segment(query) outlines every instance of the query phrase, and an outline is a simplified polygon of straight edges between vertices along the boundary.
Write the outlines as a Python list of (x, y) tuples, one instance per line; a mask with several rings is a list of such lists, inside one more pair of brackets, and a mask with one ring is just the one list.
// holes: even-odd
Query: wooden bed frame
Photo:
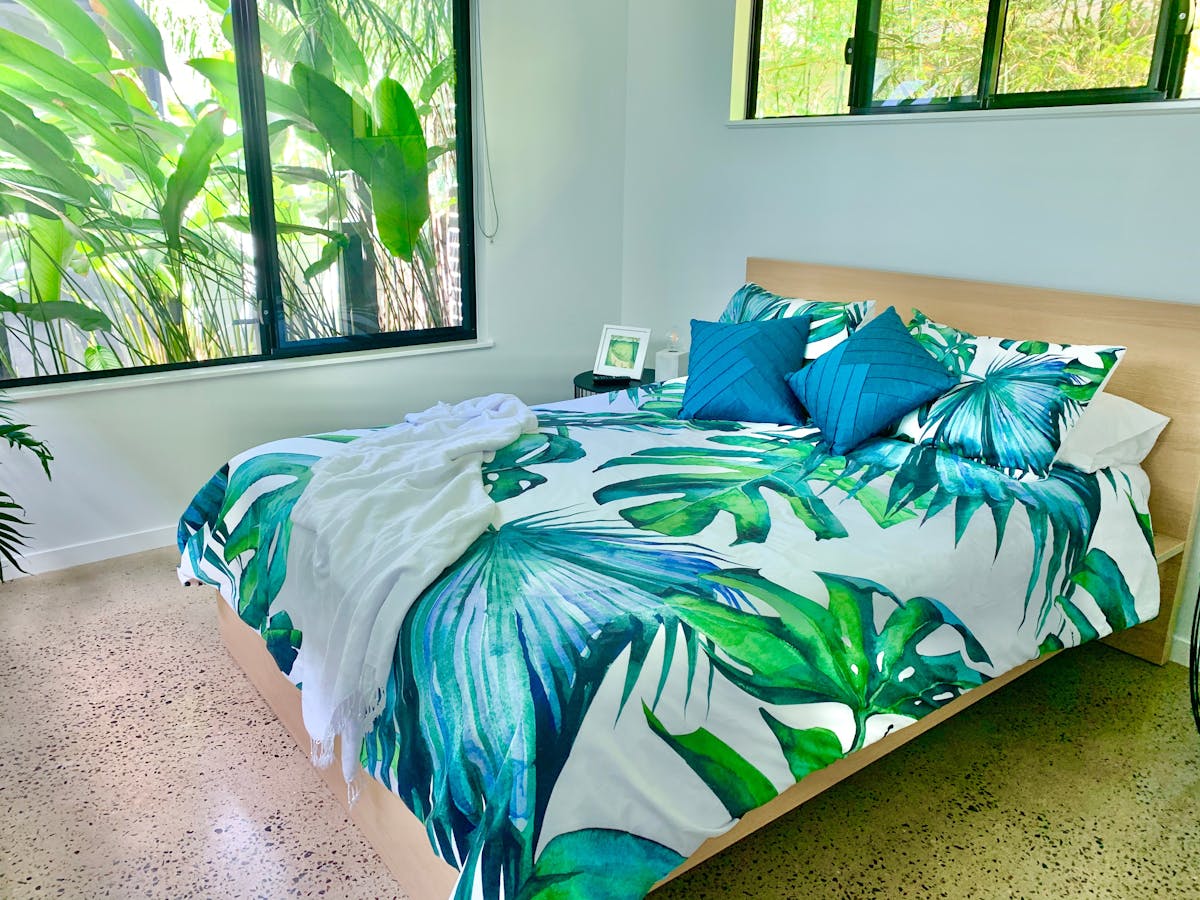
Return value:
[[(747, 278), (781, 295), (817, 300), (876, 299), (879, 311), (893, 304), (904, 318), (916, 306), (932, 318), (976, 333), (1089, 344), (1123, 344), (1129, 348), (1108, 389), (1160, 412), (1173, 419), (1144, 465), (1154, 487), (1150, 501), (1162, 584), (1162, 605), (1157, 619), (1107, 639), (1110, 644), (1160, 665), (1166, 662), (1196, 540), (1197, 517), (1200, 512), (1200, 307), (925, 276), (751, 258), (747, 265)], [(356, 805), (347, 811), (412, 900), (445, 900), (453, 890), (458, 872), (434, 854), (424, 827), (398, 797), (368, 775)], [(913, 724), (809, 776), (766, 805), (747, 814), (731, 831), (707, 841), (663, 882), (669, 881), (1043, 663), (1044, 657), (1021, 666), (965, 694)], [(221, 635), (229, 651), (307, 755), (310, 742), (302, 722), (299, 692), (279, 671), (260, 636), (240, 620), (220, 596), (217, 603)], [(338, 765), (320, 771), (337, 799), (346, 807), (346, 790)]]

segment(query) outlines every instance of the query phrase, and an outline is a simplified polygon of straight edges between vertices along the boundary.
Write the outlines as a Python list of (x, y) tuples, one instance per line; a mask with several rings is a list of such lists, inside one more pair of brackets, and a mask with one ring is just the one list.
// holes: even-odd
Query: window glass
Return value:
[(927, 103), (952, 98), (973, 98), (978, 94), (982, 54), (988, 8), (987, 0), (938, 0), (931, 2), (912, 0), (883, 0), (880, 11), (879, 36), (873, 96), (874, 102), (884, 106)]
[(850, 69), (845, 60), (845, 45), (854, 32), (857, 3), (853, 0), (833, 0), (829, 2), (790, 2), (786, 0), (763, 0), (757, 105), (757, 115), (761, 117), (819, 115), (847, 113)]
[(247, 214), (242, 144), (236, 123), (236, 98), (218, 92), (187, 63), (195, 57), (227, 58), (231, 52), (220, 15), (206, 0), (142, 0), (140, 7), (129, 4), (29, 3), (0, 5), (0, 380), (258, 354), (259, 334), (247, 237), (227, 222)]
[(1000, 71), (999, 93), (1058, 91), (1147, 86), (1151, 74), (1161, 3), (1151, 0), (1010, 0)]
[(449, 0), (415, 3), (408, 0), (260, 0), (262, 47), (272, 139), (271, 149), (286, 341), (459, 326), (463, 321), (459, 265), (459, 244), (453, 13)]
[(1189, 98), (1200, 98), (1200, 24), (1193, 29), (1191, 36), (1182, 90), (1182, 97)]

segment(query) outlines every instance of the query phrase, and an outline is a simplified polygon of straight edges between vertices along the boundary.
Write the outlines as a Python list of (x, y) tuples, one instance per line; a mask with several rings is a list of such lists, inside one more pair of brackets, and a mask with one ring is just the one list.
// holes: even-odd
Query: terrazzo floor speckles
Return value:
[(171, 551), (157, 551), (0, 585), (0, 897), (396, 897), (396, 883), (219, 642), (210, 592), (180, 587), (172, 572), (178, 558)]
[[(210, 593), (176, 586), (172, 551), (153, 552), (0, 585), (0, 897), (329, 897), (398, 897), (395, 884), (288, 735), (219, 643)], [(1200, 739), (1191, 728), (1182, 667), (1155, 668), (1098, 644), (1064, 654), (655, 893), (655, 900), (858, 898), (1200, 898)]]

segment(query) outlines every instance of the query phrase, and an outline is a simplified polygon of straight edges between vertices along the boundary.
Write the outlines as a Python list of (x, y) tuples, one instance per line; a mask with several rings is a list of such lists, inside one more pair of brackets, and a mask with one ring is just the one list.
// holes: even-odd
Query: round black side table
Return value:
[(647, 368), (643, 370), (641, 379), (597, 379), (593, 372), (589, 371), (580, 373), (574, 377), (574, 395), (576, 399), (602, 393), (639, 387), (644, 384), (649, 384), (655, 382), (655, 370)]

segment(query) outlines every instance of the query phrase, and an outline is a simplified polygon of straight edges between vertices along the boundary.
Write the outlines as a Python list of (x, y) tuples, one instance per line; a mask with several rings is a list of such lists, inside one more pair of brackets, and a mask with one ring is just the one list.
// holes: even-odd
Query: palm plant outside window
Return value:
[(75, 378), (186, 365), (474, 337), (467, 5), (463, 0), (218, 0), (0, 0), (0, 385)]
[(734, 119), (824, 115), (916, 112), (1149, 101), (1200, 97), (1200, 30), (1195, 29), (1195, 0), (832, 0), (739, 0), (739, 44), (746, 71), (735, 71)]

